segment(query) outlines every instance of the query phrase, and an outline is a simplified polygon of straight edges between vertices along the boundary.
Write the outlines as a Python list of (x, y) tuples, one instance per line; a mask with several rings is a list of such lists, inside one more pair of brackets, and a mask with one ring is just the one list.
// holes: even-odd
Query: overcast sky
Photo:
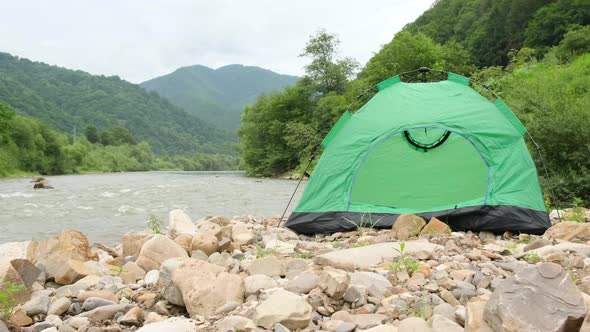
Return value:
[(385, 43), (389, 42), (395, 33), (431, 6), (433, 0), (248, 0), (49, 0), (0, 0), (0, 51), (42, 62), (85, 71), (95, 74), (116, 75), (135, 83), (169, 73), (182, 66), (201, 64), (214, 68), (235, 63), (260, 66), (284, 74), (301, 75), (305, 60), (298, 57), (309, 36), (321, 28), (338, 35), (341, 41), (341, 55), (353, 57), (363, 64)]

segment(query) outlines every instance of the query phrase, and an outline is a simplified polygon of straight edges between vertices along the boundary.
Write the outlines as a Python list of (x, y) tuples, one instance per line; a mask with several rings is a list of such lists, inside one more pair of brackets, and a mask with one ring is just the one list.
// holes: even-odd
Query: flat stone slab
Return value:
[[(349, 270), (357, 268), (364, 268), (380, 264), (380, 263), (394, 260), (395, 258), (399, 257), (400, 242), (385, 242), (381, 243), (365, 246), (334, 251), (320, 255), (314, 258), (314, 262), (319, 265), (326, 265), (338, 268)], [(404, 253), (411, 254), (421, 252), (434, 253), (434, 251), (444, 249), (439, 245), (431, 243), (425, 240), (418, 240), (416, 241), (406, 241)]]

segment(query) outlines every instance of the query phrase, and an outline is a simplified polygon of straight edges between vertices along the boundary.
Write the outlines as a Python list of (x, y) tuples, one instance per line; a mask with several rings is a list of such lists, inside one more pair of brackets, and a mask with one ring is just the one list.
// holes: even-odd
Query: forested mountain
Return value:
[(528, 47), (536, 49), (538, 56), (552, 46), (559, 44), (565, 34), (574, 24), (583, 25), (590, 25), (590, 1), (586, 0), (437, 0), (431, 8), (425, 12), (414, 22), (407, 25), (406, 30), (414, 33), (421, 32), (440, 43), (445, 43), (449, 41), (456, 41), (470, 51), (474, 62), (478, 66), (507, 65), (509, 60), (508, 54), (510, 50)]
[(295, 84), (298, 78), (294, 76), (282, 75), (259, 67), (238, 65), (230, 65), (214, 69), (199, 65), (181, 68), (169, 74), (141, 83), (141, 85), (149, 91), (155, 91), (176, 105), (220, 127), (234, 131), (239, 127), (241, 114), (245, 105), (254, 103), (258, 95), (280, 90), (287, 86)]
[(117, 127), (127, 128), (137, 140), (148, 142), (156, 153), (171, 155), (200, 151), (206, 152), (229, 151), (226, 142), (232, 138), (228, 131), (221, 130), (174, 105), (156, 93), (148, 93), (138, 85), (132, 84), (117, 77), (94, 76), (82, 71), (75, 71), (28, 60), (0, 52), (0, 102), (5, 103), (18, 113), (26, 114), (45, 121), (52, 127), (66, 133), (72, 133), (75, 127), (79, 134), (87, 125), (92, 125), (101, 130)]

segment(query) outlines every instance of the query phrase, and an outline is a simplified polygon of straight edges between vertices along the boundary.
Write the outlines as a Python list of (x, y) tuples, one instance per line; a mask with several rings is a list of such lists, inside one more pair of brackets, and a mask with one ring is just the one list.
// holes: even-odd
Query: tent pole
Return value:
[(306, 174), (308, 174), (307, 172), (312, 163), (315, 158), (316, 154), (319, 149), (320, 145), (317, 145), (309, 159), (309, 161), (302, 174), (297, 184), (283, 213), (280, 219), (278, 227), (281, 227), (281, 225), (289, 207), (301, 183)]
[[(544, 171), (546, 178), (549, 179), (549, 176), (548, 169), (545, 163), (540, 147), (529, 132), (527, 130), (526, 132), (527, 134), (534, 146), (541, 162), (541, 165)], [(551, 200), (555, 206), (556, 209), (559, 222), (563, 221), (562, 220), (560, 211), (556, 197), (553, 190), (551, 189), (550, 188), (549, 193)]]

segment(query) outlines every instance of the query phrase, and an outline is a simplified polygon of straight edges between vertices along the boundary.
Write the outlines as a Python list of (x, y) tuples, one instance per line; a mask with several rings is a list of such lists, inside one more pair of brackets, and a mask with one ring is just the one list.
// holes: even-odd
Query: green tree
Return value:
[(332, 92), (343, 93), (349, 79), (353, 76), (354, 72), (359, 65), (353, 58), (337, 58), (340, 41), (336, 35), (328, 33), (324, 30), (320, 30), (317, 34), (311, 37), (300, 56), (310, 58), (311, 61), (305, 66), (306, 77), (314, 86), (317, 91), (323, 94)]
[(100, 137), (98, 129), (94, 126), (94, 125), (90, 124), (84, 128), (84, 134), (87, 140), (91, 143), (97, 143), (100, 141)]
[(575, 25), (571, 27), (570, 31), (565, 34), (564, 37), (558, 46), (557, 46), (555, 51), (557, 56), (563, 59), (572, 59), (582, 54), (590, 52), (590, 25), (584, 26)]
[(525, 45), (542, 50), (559, 43), (563, 37), (573, 24), (586, 25), (590, 24), (590, 7), (587, 0), (558, 0), (543, 7), (536, 11), (533, 17), (530, 21), (525, 32)]

